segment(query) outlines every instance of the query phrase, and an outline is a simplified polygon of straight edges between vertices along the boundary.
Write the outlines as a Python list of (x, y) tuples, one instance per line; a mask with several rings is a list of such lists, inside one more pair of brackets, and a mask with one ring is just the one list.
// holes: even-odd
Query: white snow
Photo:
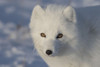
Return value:
[(5, 8), (5, 12), (8, 14), (13, 13), (16, 9), (16, 8), (12, 6), (10, 7)]

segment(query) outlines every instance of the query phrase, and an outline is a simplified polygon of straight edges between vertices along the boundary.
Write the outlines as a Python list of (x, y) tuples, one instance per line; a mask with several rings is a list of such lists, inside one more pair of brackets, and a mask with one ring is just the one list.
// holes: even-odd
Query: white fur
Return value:
[[(35, 47), (39, 53), (40, 55), (50, 67), (100, 67), (100, 6), (92, 7), (82, 8), (74, 9), (70, 6), (67, 7), (55, 5), (48, 5), (46, 9), (41, 8), (39, 5), (35, 7), (32, 14), (30, 26), (32, 38), (34, 43)], [(49, 49), (53, 51), (53, 54), (49, 56), (44, 52)], [(56, 39), (56, 36), (60, 33), (64, 34), (63, 35), (63, 37), (59, 39)], [(46, 34), (46, 38), (41, 37), (40, 34), (40, 33), (44, 33)]]

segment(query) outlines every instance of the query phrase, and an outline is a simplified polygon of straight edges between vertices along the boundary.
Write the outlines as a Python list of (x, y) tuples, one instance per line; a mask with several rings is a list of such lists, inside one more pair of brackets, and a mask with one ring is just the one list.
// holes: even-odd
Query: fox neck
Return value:
[(66, 67), (79, 67), (80, 64), (78, 63), (80, 63), (78, 57), (74, 55), (66, 56), (67, 55), (61, 56), (57, 56), (53, 57), (47, 56), (42, 55), (42, 57), (47, 64), (51, 67), (63, 67), (61, 66)]

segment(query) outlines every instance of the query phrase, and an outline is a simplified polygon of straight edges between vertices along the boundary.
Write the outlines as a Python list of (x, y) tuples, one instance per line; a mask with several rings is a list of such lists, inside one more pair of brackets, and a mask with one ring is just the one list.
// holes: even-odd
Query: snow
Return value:
[(0, 5), (8, 4), (7, 3), (7, 1), (5, 0), (0, 0)]
[(8, 14), (13, 13), (15, 11), (15, 7), (12, 6), (10, 7), (5, 8), (5, 12)]
[[(44, 6), (48, 4), (54, 4), (54, 3), (58, 4), (67, 5), (68, 3), (68, 1), (66, 0), (0, 0), (0, 67), (47, 67), (46, 63), (43, 61), (36, 51), (33, 44), (30, 34), (28, 25), (29, 25), (31, 13), (33, 9), (36, 4), (42, 4), (40, 5)], [(82, 0), (76, 1), (78, 0), (72, 0), (71, 3), (72, 6), (75, 7), (82, 7), (91, 6), (100, 5), (100, 0)]]
[[(41, 63), (42, 63), (43, 66), (43, 63), (45, 67), (46, 66), (42, 60), (39, 56), (36, 51), (33, 47), (34, 47), (29, 33), (29, 28), (27, 26), (23, 26), (19, 27), (19, 25), (17, 29), (17, 27), (13, 22), (9, 22), (5, 24), (1, 21), (0, 22), (0, 57), (1, 55), (0, 60), (0, 67), (7, 67), (5, 66), (12, 67), (25, 67), (22, 65), (27, 65), (27, 67), (36, 66), (38, 66), (38, 62)], [(32, 63), (36, 63), (37, 61), (37, 64), (32, 65), (34, 64)]]

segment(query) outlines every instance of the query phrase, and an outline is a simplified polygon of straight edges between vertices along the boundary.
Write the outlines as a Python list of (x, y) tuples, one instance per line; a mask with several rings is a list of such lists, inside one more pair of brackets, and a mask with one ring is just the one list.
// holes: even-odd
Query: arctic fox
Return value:
[(64, 7), (66, 6), (49, 5), (44, 9), (37, 5), (34, 9), (32, 15), (30, 24), (30, 28), (32, 37), (35, 47), (40, 55), (48, 65), (50, 67), (100, 67), (100, 6), (89, 7), (83, 8), (79, 8), (75, 9), (70, 6)]

